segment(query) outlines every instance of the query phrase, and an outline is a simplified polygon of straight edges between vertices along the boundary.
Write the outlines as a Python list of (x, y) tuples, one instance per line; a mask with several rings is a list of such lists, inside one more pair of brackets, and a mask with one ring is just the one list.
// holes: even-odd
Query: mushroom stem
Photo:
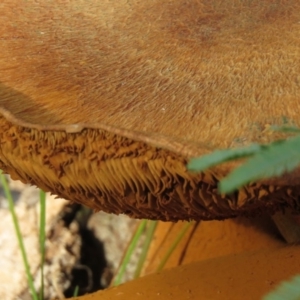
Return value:
[(290, 209), (287, 209), (284, 213), (282, 212), (278, 212), (273, 215), (272, 218), (285, 241), (290, 244), (299, 244), (300, 242), (300, 223), (299, 218), (297, 218), (298, 215), (293, 214)]

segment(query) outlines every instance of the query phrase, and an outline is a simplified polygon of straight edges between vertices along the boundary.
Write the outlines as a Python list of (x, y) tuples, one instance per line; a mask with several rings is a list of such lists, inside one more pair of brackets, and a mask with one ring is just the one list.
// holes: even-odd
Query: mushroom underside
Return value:
[(13, 179), (18, 179), (24, 182), (33, 184), (66, 199), (86, 205), (91, 208), (117, 214), (124, 213), (135, 218), (143, 218), (170, 221), (187, 220), (198, 220), (223, 219), (243, 215), (249, 216), (265, 211), (273, 212), (287, 207), (298, 208), (298, 196), (300, 191), (298, 186), (279, 186), (256, 183), (243, 188), (239, 191), (230, 195), (221, 195), (217, 193), (218, 175), (208, 171), (200, 174), (190, 173), (186, 168), (186, 158), (170, 151), (160, 148), (156, 148), (145, 143), (128, 139), (102, 130), (90, 129), (85, 129), (78, 133), (69, 133), (62, 131), (44, 131), (16, 126), (4, 118), (0, 118), (0, 125), (3, 130), (0, 133), (1, 146), (0, 151), (0, 168), (11, 175)]

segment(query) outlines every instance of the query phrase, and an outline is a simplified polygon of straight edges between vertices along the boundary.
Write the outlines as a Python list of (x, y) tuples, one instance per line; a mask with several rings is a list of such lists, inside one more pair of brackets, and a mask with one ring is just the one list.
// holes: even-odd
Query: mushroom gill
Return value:
[(300, 4), (295, 0), (274, 3), (267, 0), (244, 1), (236, 0), (186, 1), (182, 0), (169, 2), (155, 1), (119, 0), (112, 3), (105, 1), (68, 1), (2, 0), (0, 6), (2, 14), (0, 24), (0, 167), (14, 178), (33, 184), (67, 199), (81, 203), (98, 210), (127, 214), (133, 217), (166, 220), (209, 219), (222, 219), (239, 215), (252, 215), (264, 210), (274, 211), (286, 206), (297, 208), (300, 188), (289, 179), (282, 178), (269, 184), (265, 182), (254, 183), (229, 196), (217, 194), (216, 184), (233, 166), (228, 164), (200, 174), (189, 173), (185, 166), (189, 158), (208, 153), (217, 148), (229, 148), (257, 142), (264, 143), (282, 138), (282, 134), (268, 130), (271, 124), (280, 125), (284, 120), (299, 126), (300, 104)]

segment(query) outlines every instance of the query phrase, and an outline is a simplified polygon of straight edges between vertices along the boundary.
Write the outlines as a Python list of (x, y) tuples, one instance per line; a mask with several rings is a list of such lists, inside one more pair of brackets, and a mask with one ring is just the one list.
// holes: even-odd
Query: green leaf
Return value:
[(247, 147), (243, 148), (229, 149), (222, 150), (218, 150), (210, 154), (202, 156), (203, 157), (195, 158), (191, 159), (187, 166), (189, 170), (194, 171), (199, 171), (197, 172), (203, 171), (209, 168), (221, 163), (239, 158), (247, 157), (252, 155), (260, 151), (264, 146), (262, 146), (258, 144), (252, 144)]
[(299, 300), (300, 298), (300, 275), (296, 275), (298, 276), (293, 277), (290, 281), (281, 283), (276, 289), (267, 295), (263, 297), (263, 300)]
[(255, 181), (259, 179), (268, 178), (282, 175), (285, 172), (289, 172), (296, 168), (300, 163), (300, 136), (298, 136), (287, 140), (274, 142), (267, 147), (262, 148), (261, 151), (248, 160), (245, 164), (237, 168), (224, 179), (220, 182), (219, 189), (221, 193), (229, 193), (252, 181)]
[(295, 126), (289, 126), (283, 125), (285, 126), (271, 126), (271, 129), (275, 131), (278, 131), (290, 133), (300, 133), (300, 128)]

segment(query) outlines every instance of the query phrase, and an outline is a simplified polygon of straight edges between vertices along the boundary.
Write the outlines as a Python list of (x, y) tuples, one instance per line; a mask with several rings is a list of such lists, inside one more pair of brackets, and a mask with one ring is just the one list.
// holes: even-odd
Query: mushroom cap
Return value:
[[(174, 299), (221, 300), (227, 299), (236, 300), (269, 299), (282, 297), (282, 299), (288, 299), (289, 295), (293, 295), (294, 289), (290, 287), (290, 294), (278, 291), (278, 286), (287, 281), (291, 281), (295, 284), (299, 280), (292, 279), (299, 271), (300, 246), (292, 246), (288, 247), (271, 247), (254, 251), (248, 251), (237, 254), (233, 254), (179, 266), (136, 279), (121, 285), (103, 290), (84, 296), (71, 298), (70, 300), (108, 300), (115, 299), (122, 300), (159, 299), (170, 300)], [(263, 297), (276, 288), (278, 296), (269, 297)], [(297, 299), (297, 293), (294, 298)]]
[(44, 2), (12, 0), (3, 0), (1, 4), (0, 39), (0, 167), (14, 178), (33, 184), (67, 199), (82, 203), (97, 210), (127, 214), (133, 217), (166, 220), (201, 219), (223, 219), (241, 214), (248, 215), (255, 214), (262, 210), (275, 210), (287, 205), (296, 207), (299, 193), (297, 172), (292, 176), (279, 178), (270, 184), (266, 182), (254, 183), (229, 196), (217, 194), (216, 183), (238, 163), (228, 164), (200, 174), (189, 173), (185, 166), (189, 158), (208, 153), (215, 149), (242, 146), (255, 142), (264, 143), (282, 138), (282, 134), (268, 130), (271, 125), (286, 122), (300, 126), (300, 24), (300, 3), (295, 0), (274, 3), (267, 0), (242, 1), (237, 0), (217, 1), (153, 1), (121, 0), (112, 2), (102, 1), (50, 1)]

